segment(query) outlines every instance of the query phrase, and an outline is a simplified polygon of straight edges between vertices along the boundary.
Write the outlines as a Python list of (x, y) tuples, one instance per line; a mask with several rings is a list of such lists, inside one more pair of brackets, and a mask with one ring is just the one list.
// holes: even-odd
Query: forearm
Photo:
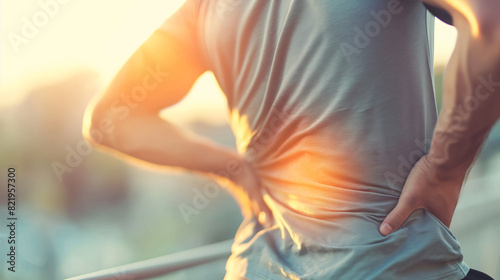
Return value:
[(130, 117), (116, 126), (113, 132), (105, 135), (105, 138), (99, 146), (108, 150), (114, 151), (117, 156), (131, 160), (131, 158), (140, 160), (158, 165), (172, 167), (177, 167), (194, 171), (213, 174), (217, 174), (226, 178), (241, 160), (240, 155), (232, 149), (218, 145), (210, 140), (198, 135), (192, 133), (162, 119), (156, 115), (148, 114), (137, 114)]
[(456, 47), (445, 73), (443, 105), (435, 130), (431, 147), (428, 157), (429, 161), (441, 170), (454, 170), (464, 176), (478, 153), (482, 144), (493, 126), (500, 116), (500, 40), (491, 34), (486, 32), (475, 33), (472, 27), (459, 18), (458, 22), (459, 34)]

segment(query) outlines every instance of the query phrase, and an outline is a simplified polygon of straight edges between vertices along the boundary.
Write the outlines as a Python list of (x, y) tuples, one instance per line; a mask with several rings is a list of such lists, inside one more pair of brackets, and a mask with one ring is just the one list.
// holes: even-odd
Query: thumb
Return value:
[(385, 236), (399, 229), (413, 211), (414, 210), (400, 202), (396, 206), (388, 215), (384, 220), (379, 228), (380, 233)]

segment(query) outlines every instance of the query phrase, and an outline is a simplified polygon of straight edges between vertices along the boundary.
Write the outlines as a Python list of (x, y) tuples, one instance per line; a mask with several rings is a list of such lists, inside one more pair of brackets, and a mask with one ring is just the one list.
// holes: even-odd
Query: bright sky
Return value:
[[(0, 105), (17, 102), (22, 99), (25, 91), (39, 84), (60, 79), (75, 69), (95, 69), (102, 75), (104, 82), (108, 80), (135, 49), (172, 13), (185, 1), (183, 0), (23, 0), (2, 0), (1, 5), (1, 20)], [(226, 117), (225, 100), (212, 75), (204, 75), (179, 108), (174, 108), (172, 114), (176, 114), (186, 121), (196, 119), (208, 120), (217, 123), (224, 122)], [(436, 32), (436, 62), (445, 63), (449, 57), (456, 35), (453, 29), (438, 22)], [(34, 28), (27, 28), (28, 22), (34, 23)], [(44, 7), (39, 3), (53, 3)], [(218, 113), (207, 115), (207, 110)], [(31, 37), (23, 36), (23, 31)]]

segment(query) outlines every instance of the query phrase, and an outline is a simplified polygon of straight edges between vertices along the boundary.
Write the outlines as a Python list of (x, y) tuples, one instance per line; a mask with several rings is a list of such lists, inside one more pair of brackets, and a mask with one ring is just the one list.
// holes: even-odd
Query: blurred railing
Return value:
[(67, 280), (135, 280), (152, 278), (175, 272), (222, 259), (230, 257), (231, 247), (233, 240), (229, 240), (188, 250), (152, 259), (121, 266), (66, 279)]

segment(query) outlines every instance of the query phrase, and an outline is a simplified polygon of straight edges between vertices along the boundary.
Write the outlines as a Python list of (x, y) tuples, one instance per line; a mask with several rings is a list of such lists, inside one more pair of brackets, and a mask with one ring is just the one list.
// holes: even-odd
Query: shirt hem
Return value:
[[(457, 265), (458, 267), (457, 268), (447, 272), (437, 275), (436, 275), (431, 278), (427, 279), (428, 280), (461, 280), (465, 278), (467, 273), (465, 273), (463, 269)], [(223, 278), (226, 280), (237, 280), (233, 278), (238, 276), (239, 280), (241, 279), (252, 280), (260, 279), (265, 280), (277, 280), (277, 278), (271, 278), (270, 276), (257, 272), (252, 272), (246, 273), (243, 275), (240, 274), (227, 272), (232, 277), (230, 278)], [(453, 278), (455, 275), (462, 278)], [(299, 279), (310, 279), (308, 278), (304, 278), (300, 277)], [(287, 278), (282, 278), (285, 279)]]

